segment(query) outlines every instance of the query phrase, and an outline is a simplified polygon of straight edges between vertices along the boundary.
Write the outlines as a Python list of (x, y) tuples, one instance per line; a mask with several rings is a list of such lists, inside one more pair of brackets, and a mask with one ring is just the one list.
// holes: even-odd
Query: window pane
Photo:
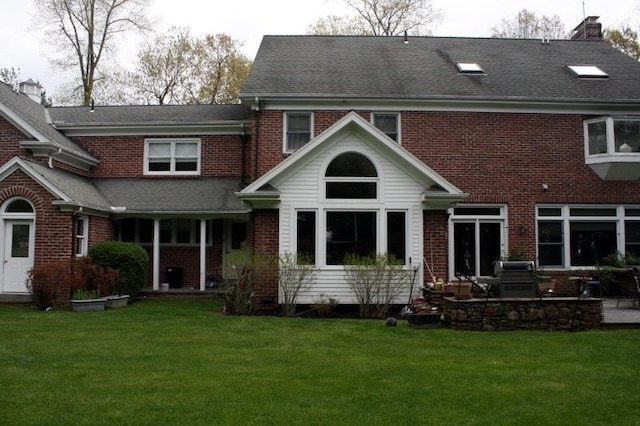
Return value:
[(287, 151), (295, 151), (299, 149), (305, 145), (310, 139), (310, 133), (288, 133), (287, 138)]
[(170, 161), (167, 159), (150, 159), (149, 162), (149, 171), (170, 171)]
[(615, 208), (570, 208), (570, 216), (590, 216), (594, 217), (599, 216), (599, 217), (604, 216), (616, 216), (617, 213)]
[(615, 146), (616, 152), (640, 152), (640, 121), (614, 121)]
[(475, 274), (475, 252), (476, 248), (475, 239), (475, 224), (471, 223), (454, 223), (454, 265), (455, 273), (462, 273), (470, 275)]
[(186, 244), (190, 243), (192, 225), (193, 221), (188, 219), (178, 219), (176, 222), (176, 243), (182, 244)]
[(177, 159), (176, 162), (176, 171), (197, 171), (197, 160), (189, 159)]
[(197, 157), (197, 143), (190, 142), (188, 143), (176, 143), (175, 148), (175, 157)]
[(481, 207), (460, 207), (458, 208), (454, 208), (454, 214), (462, 216), (499, 216), (501, 212), (501, 208)]
[(30, 229), (30, 225), (27, 224), (23, 225), (13, 224), (12, 229), (11, 256), (15, 258), (24, 258), (29, 256), (29, 244), (30, 234), (29, 236)]
[(607, 121), (599, 121), (597, 122), (593, 122), (588, 124), (588, 134), (589, 154), (591, 155), (605, 153), (607, 152), (606, 122)]
[(374, 114), (374, 126), (382, 131), (394, 140), (398, 141), (397, 140), (398, 130), (397, 119), (397, 115), (393, 114)]
[(636, 257), (640, 257), (640, 222), (627, 221), (625, 224), (625, 251), (631, 253)]
[(135, 225), (136, 219), (124, 219), (118, 221), (120, 229), (120, 240), (126, 242), (135, 242)]
[(602, 259), (608, 255), (617, 251), (617, 243), (616, 222), (570, 222), (571, 266), (595, 266)]
[(562, 209), (560, 208), (539, 208), (538, 211), (538, 215), (541, 216), (561, 216), (562, 214)]
[(160, 243), (171, 243), (172, 241), (171, 234), (172, 236), (172, 220), (170, 219), (164, 219), (160, 221)]
[(25, 200), (19, 199), (10, 203), (6, 208), (6, 212), (13, 213), (33, 213), (33, 209), (30, 204), (30, 203)]
[(563, 255), (563, 248), (562, 221), (540, 221), (538, 224), (538, 253), (540, 266), (557, 266), (562, 267), (564, 266)]
[(484, 276), (489, 276), (493, 275), (494, 267), (494, 262), (500, 260), (501, 252), (501, 242), (500, 233), (501, 225), (498, 223), (480, 223), (480, 264), (479, 275)]
[(287, 114), (287, 120), (288, 132), (310, 132), (310, 114), (304, 113), (306, 114)]
[(627, 216), (640, 217), (640, 209), (634, 208), (626, 208), (625, 211), (625, 215)]
[(308, 258), (312, 264), (315, 263), (316, 255), (316, 213), (313, 211), (302, 211), (297, 213), (297, 250), (298, 258)]
[(356, 153), (345, 153), (335, 158), (327, 168), (326, 175), (328, 177), (377, 177), (377, 170), (371, 161), (363, 155)]
[(402, 264), (406, 264), (406, 227), (405, 212), (387, 212), (387, 253), (392, 256)]
[(373, 199), (377, 198), (377, 182), (327, 182), (326, 187), (326, 197), (332, 199)]
[(139, 243), (153, 243), (153, 220), (149, 219), (139, 219)]
[(375, 256), (377, 251), (376, 243), (377, 239), (377, 233), (376, 212), (327, 212), (327, 223), (326, 238), (327, 254), (326, 263), (329, 265), (339, 265), (344, 263), (344, 259), (347, 254), (362, 256)]
[(160, 143), (156, 142), (152, 142), (154, 143), (149, 143), (149, 157), (170, 157), (171, 153), (171, 143), (165, 142)]
[(81, 237), (84, 236), (85, 232), (85, 219), (81, 218), (80, 218), (76, 220), (76, 235), (77, 237)]
[(247, 236), (247, 223), (243, 222), (233, 222), (231, 226), (231, 248), (235, 250), (241, 249), (245, 248), (246, 244)]

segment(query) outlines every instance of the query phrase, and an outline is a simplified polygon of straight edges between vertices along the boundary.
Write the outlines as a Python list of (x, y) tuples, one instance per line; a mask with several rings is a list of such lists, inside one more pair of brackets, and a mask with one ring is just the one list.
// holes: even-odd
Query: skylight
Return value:
[(482, 68), (476, 63), (467, 63), (459, 62), (455, 64), (457, 68), (460, 73), (471, 74), (483, 74), (484, 72)]
[(577, 76), (581, 78), (609, 78), (609, 75), (598, 67), (593, 65), (568, 65), (567, 67)]

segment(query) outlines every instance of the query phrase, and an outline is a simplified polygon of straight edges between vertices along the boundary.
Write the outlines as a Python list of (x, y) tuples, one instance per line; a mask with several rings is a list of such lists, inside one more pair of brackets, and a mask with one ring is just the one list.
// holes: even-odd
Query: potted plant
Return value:
[[(72, 296), (70, 303), (72, 310), (77, 311), (81, 311), (104, 310), (106, 306), (113, 307), (127, 306), (128, 296), (111, 296), (115, 287), (118, 276), (117, 271), (109, 268), (104, 268), (92, 262), (91, 258), (87, 257), (76, 261), (73, 267), (72, 273), (76, 276), (75, 285), (72, 289)], [(111, 295), (106, 297), (102, 295)]]
[(99, 297), (99, 293), (94, 290), (88, 290), (80, 288), (74, 290), (70, 302), (71, 309), (76, 312), (101, 311), (105, 309), (106, 302), (106, 298)]

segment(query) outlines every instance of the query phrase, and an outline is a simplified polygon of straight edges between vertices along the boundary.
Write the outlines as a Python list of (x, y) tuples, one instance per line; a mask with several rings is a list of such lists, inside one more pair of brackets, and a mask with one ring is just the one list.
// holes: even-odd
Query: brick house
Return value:
[[(0, 200), (5, 244), (2, 292), (24, 291), (19, 276), (33, 263), (52, 257), (82, 255), (93, 242), (113, 238), (138, 242), (150, 252), (150, 287), (157, 290), (162, 282), (205, 290), (208, 282), (223, 280), (232, 273), (226, 262), (235, 252), (252, 249), (270, 254), (303, 252), (311, 256), (319, 270), (313, 288), (299, 299), (308, 304), (322, 293), (353, 304), (353, 295), (345, 283), (343, 264), (345, 254), (391, 253), (417, 272), (421, 283), (430, 273), (449, 281), (461, 270), (473, 276), (491, 275), (494, 261), (517, 253), (535, 261), (538, 268), (558, 277), (575, 268), (593, 268), (602, 257), (614, 252), (640, 252), (640, 64), (604, 43), (595, 18), (587, 18), (572, 40), (532, 40), (413, 37), (265, 36), (242, 94), (242, 105), (210, 106), (55, 107), (46, 109), (0, 84), (0, 138), (3, 146), (0, 173)], [(262, 289), (264, 300), (278, 296), (276, 282)], [(24, 262), (19, 264), (10, 253), (15, 242)]]

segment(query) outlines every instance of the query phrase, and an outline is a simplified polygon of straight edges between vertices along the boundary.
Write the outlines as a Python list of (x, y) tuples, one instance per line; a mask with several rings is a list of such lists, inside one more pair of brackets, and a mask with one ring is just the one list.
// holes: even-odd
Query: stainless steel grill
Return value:
[(505, 298), (532, 298), (537, 296), (537, 285), (535, 273), (534, 261), (500, 261), (495, 264), (494, 274), (497, 279), (497, 289), (498, 297)]

